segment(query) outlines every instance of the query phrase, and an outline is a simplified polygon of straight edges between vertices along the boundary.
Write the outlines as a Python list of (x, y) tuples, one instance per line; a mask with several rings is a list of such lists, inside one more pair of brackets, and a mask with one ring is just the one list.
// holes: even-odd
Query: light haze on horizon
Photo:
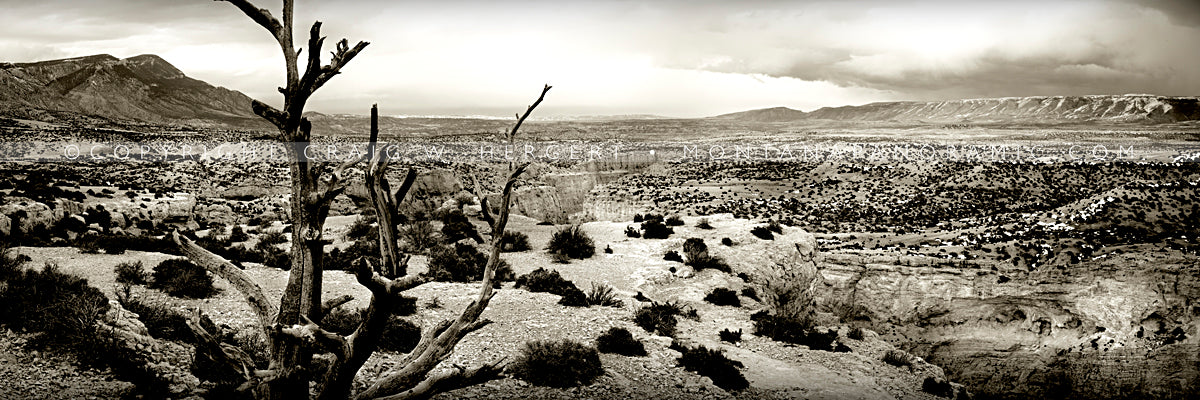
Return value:
[[(309, 102), (309, 111), (362, 114), (375, 102), (384, 114), (509, 116), (529, 105), (545, 82), (555, 86), (537, 113), (543, 116), (648, 114), (681, 117), (697, 117), (778, 106), (804, 110), (893, 100), (945, 100), (992, 97), (1145, 93), (1173, 96), (1200, 96), (1200, 2), (1181, 0), (952, 2), (948, 1), (593, 1), (452, 1), (296, 0), (296, 45), (305, 45), (311, 21), (322, 20), (327, 50), (343, 37), (372, 43)], [(50, 0), (36, 3), (0, 0), (0, 62), (26, 62), (100, 54), (122, 57), (156, 53), (190, 76), (276, 105), (282, 101), (275, 88), (283, 84), (283, 63), (273, 37), (230, 4), (205, 0)], [(278, 17), (279, 0), (252, 0)]]

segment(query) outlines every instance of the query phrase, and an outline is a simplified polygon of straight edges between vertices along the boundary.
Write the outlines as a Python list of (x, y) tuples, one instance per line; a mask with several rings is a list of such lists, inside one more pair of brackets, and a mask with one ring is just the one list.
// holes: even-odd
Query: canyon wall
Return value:
[(873, 314), (872, 326), (901, 347), (945, 369), (951, 380), (964, 384), (983, 398), (1075, 397), (1080, 398), (1156, 397), (1177, 399), (1200, 389), (1200, 365), (1197, 318), (1200, 314), (1200, 267), (1184, 258), (1141, 253), (1122, 254), (1068, 268), (1045, 271), (1003, 270), (987, 264), (961, 263), (917, 257), (833, 253), (821, 257), (822, 297), (861, 304)]

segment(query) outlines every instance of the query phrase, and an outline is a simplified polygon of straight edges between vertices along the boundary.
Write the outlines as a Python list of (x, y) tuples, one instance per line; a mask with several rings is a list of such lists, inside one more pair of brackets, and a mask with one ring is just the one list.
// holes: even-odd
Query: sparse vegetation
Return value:
[(624, 306), (624, 302), (616, 297), (616, 293), (612, 287), (607, 285), (593, 283), (586, 297), (586, 302), (590, 305), (612, 307), (620, 308)]
[(143, 263), (140, 261), (126, 262), (118, 264), (114, 267), (115, 281), (119, 283), (142, 285), (147, 283), (148, 274), (145, 270)]
[(6, 280), (15, 275), (20, 274), (24, 261), (22, 255), (18, 254), (10, 248), (6, 237), (0, 237), (0, 281)]
[[(433, 250), (429, 259), (429, 267), (426, 273), (433, 281), (452, 282), (465, 282), (478, 281), (482, 279), (487, 257), (474, 246), (462, 243), (456, 243), (452, 246), (441, 246)], [(514, 274), (507, 262), (502, 260), (496, 269), (494, 281), (497, 284), (504, 281), (512, 281)]]
[[(379, 349), (383, 351), (406, 353), (410, 351), (416, 346), (421, 334), (421, 328), (410, 321), (398, 316), (415, 314), (416, 299), (411, 297), (400, 297), (403, 304), (404, 312), (391, 317), (385, 325), (383, 333), (380, 338)], [(350, 335), (362, 321), (366, 309), (350, 309), (346, 307), (339, 307), (328, 313), (320, 323), (323, 328), (341, 335)]]
[(671, 215), (673, 216), (667, 217), (664, 221), (665, 226), (681, 226), (686, 225), (680, 216), (675, 215)]
[(244, 242), (249, 240), (249, 235), (245, 231), (240, 225), (235, 225), (231, 228), (231, 232), (229, 238), (229, 242)]
[(683, 249), (686, 259), (685, 264), (691, 266), (697, 271), (705, 269), (713, 269), (728, 273), (732, 272), (732, 268), (721, 259), (709, 254), (707, 247), (702, 238), (689, 238), (684, 242)]
[(687, 347), (676, 342), (672, 344), (672, 348), (682, 353), (677, 362), (687, 370), (712, 379), (714, 385), (726, 390), (735, 391), (746, 389), (750, 385), (742, 374), (740, 370), (744, 365), (740, 362), (728, 359), (721, 351), (709, 349), (703, 346)]
[(698, 228), (708, 230), (714, 229), (714, 228), (710, 223), (709, 219), (707, 218), (700, 218), (695, 226)]
[(454, 243), (464, 239), (471, 239), (477, 243), (483, 243), (483, 239), (464, 213), (459, 209), (451, 209), (443, 214), (440, 219), (443, 224), (441, 233), (447, 243)]
[(56, 264), (48, 262), (40, 269), (26, 269), (18, 271), (6, 279), (4, 289), (0, 291), (0, 322), (15, 330), (25, 329), (46, 333), (39, 341), (47, 345), (72, 345), (95, 337), (94, 323), (109, 309), (108, 300), (101, 291), (89, 285), (87, 280), (60, 272)]
[(721, 341), (732, 343), (736, 343), (741, 342), (742, 330), (732, 331), (728, 329), (724, 329), (718, 333)]
[(790, 318), (773, 315), (765, 311), (761, 311), (751, 316), (757, 335), (768, 337), (774, 340), (789, 343), (804, 345), (813, 350), (833, 351), (833, 343), (837, 338), (837, 332), (832, 330), (825, 331), (817, 330), (811, 317), (803, 318), (794, 317)]
[(676, 332), (676, 328), (678, 321), (677, 316), (690, 316), (696, 313), (694, 309), (685, 314), (682, 308), (678, 303), (670, 302), (661, 303), (657, 302), (653, 302), (649, 305), (643, 306), (636, 311), (634, 317), (634, 323), (649, 333), (656, 333), (663, 336), (673, 337)]
[(774, 235), (771, 230), (766, 227), (762, 226), (758, 226), (751, 229), (750, 233), (756, 237), (760, 239), (767, 240), (774, 240)]
[(572, 225), (561, 229), (555, 232), (547, 246), (547, 250), (551, 253), (557, 254), (561, 254), (573, 259), (583, 259), (590, 258), (595, 252), (595, 247), (591, 238), (577, 225)]
[(770, 231), (775, 233), (782, 234), (783, 230), (781, 225), (778, 221), (770, 220), (767, 225), (766, 228)]
[(604, 372), (596, 349), (571, 340), (560, 340), (527, 342), (522, 349), (522, 354), (510, 367), (510, 371), (516, 377), (537, 386), (546, 386), (563, 388), (590, 384)]
[(640, 238), (642, 233), (632, 226), (627, 226), (624, 232), (627, 237), (632, 238)]
[(734, 245), (733, 240), (727, 237), (725, 237), (721, 239), (721, 241), (722, 245), (727, 246), (732, 246)]
[(506, 230), (503, 235), (501, 241), (501, 251), (506, 252), (520, 252), (527, 251), (531, 249), (528, 236), (526, 234), (516, 231)]
[(274, 246), (288, 242), (287, 236), (282, 231), (271, 231), (259, 235), (258, 239), (258, 243), (256, 246), (260, 248), (268, 246)]
[(573, 307), (586, 307), (590, 305), (589, 297), (572, 282), (561, 277), (558, 271), (539, 268), (516, 279), (515, 287), (524, 288), (532, 292), (544, 292), (562, 296), (558, 304)]
[(587, 307), (590, 305), (586, 294), (581, 290), (574, 286), (566, 290), (566, 292), (562, 294), (560, 299), (557, 304), (569, 307)]
[(684, 262), (683, 258), (677, 251), (673, 250), (669, 250), (663, 255), (663, 260), (676, 262), (680, 262), (680, 263)]
[(718, 287), (711, 290), (704, 298), (705, 301), (718, 306), (725, 306), (740, 307), (741, 303), (737, 293), (727, 288)]
[(561, 296), (571, 288), (576, 288), (575, 284), (561, 276), (557, 270), (549, 270), (539, 267), (539, 268), (527, 274), (519, 276), (515, 282), (515, 288), (524, 288), (529, 291), (534, 292), (543, 292), (556, 294)]
[(173, 296), (185, 298), (206, 298), (215, 295), (217, 291), (213, 284), (213, 280), (206, 270), (186, 259), (175, 258), (162, 261), (153, 268), (151, 288), (160, 289)]
[(667, 226), (659, 219), (647, 219), (641, 223), (642, 237), (646, 239), (665, 239), (675, 232), (673, 229)]
[[(397, 231), (406, 246), (406, 250), (413, 253), (423, 254), (428, 253), (430, 249), (437, 247), (441, 241), (441, 237), (431, 223), (427, 220), (414, 220)], [(376, 249), (378, 245), (377, 238), (370, 238)], [(378, 254), (377, 250), (373, 254)]]
[(0, 324), (9, 329), (42, 333), (29, 343), (32, 348), (64, 350), (74, 355), (81, 365), (94, 368), (107, 368), (118, 379), (134, 383), (136, 389), (133, 395), (155, 398), (164, 397), (167, 392), (167, 382), (146, 367), (146, 357), (126, 347), (110, 331), (98, 328), (97, 324), (110, 307), (106, 296), (98, 289), (89, 285), (87, 280), (60, 272), (56, 264), (46, 263), (42, 269), (27, 269), (10, 272), (0, 283)]
[(644, 356), (648, 355), (642, 343), (633, 337), (633, 335), (627, 329), (618, 327), (612, 327), (597, 338), (597, 348), (600, 352), (607, 353), (618, 354), (628, 356)]
[(370, 215), (374, 214), (364, 214), (355, 219), (353, 223), (348, 228), (345, 237), (348, 241), (356, 241), (360, 239), (377, 237), (377, 228), (372, 225), (375, 221)]
[(455, 202), (457, 206), (461, 209), (465, 206), (473, 206), (478, 204), (474, 196), (467, 193), (460, 193), (454, 197)]
[(422, 331), (420, 327), (407, 319), (393, 316), (388, 321), (380, 338), (379, 346), (379, 350), (387, 352), (406, 353), (411, 352), (416, 346), (420, 339)]

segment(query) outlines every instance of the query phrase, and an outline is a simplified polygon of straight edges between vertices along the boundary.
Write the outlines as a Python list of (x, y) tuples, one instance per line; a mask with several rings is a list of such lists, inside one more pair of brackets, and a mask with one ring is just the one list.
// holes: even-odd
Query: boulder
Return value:
[(0, 205), (0, 215), (6, 216), (5, 220), (0, 220), (0, 233), (7, 235), (11, 234), (14, 226), (19, 223), (19, 228), (24, 232), (28, 232), (35, 227), (40, 226), (50, 227), (56, 222), (55, 213), (50, 207), (42, 203), (31, 200), (17, 197), (19, 198), (6, 198), (7, 204)]

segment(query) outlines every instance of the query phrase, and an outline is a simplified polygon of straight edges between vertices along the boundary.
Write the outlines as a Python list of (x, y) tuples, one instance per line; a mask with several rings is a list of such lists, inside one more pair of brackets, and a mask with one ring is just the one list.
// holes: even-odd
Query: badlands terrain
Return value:
[[(613, 287), (621, 306), (559, 306), (560, 296), (503, 285), (484, 316), (494, 322), (463, 341), (448, 364), (470, 365), (515, 357), (526, 340), (570, 338), (590, 345), (611, 326), (627, 328), (649, 353), (643, 357), (601, 354), (605, 374), (591, 384), (565, 389), (542, 387), (511, 377), (441, 395), (445, 398), (957, 398), (1194, 398), (1200, 391), (1200, 274), (1196, 193), (1200, 177), (1196, 99), (1133, 95), (962, 100), (938, 103), (890, 103), (810, 111), (767, 109), (700, 119), (604, 118), (531, 121), (523, 133), (534, 146), (594, 146), (615, 151), (605, 159), (538, 158), (515, 192), (511, 230), (528, 235), (531, 248), (503, 255), (517, 277), (542, 268), (556, 271), (582, 289), (601, 284)], [(0, 84), (7, 89), (0, 126), (0, 232), (28, 270), (53, 262), (64, 272), (82, 277), (114, 301), (123, 294), (189, 313), (201, 312), (230, 333), (247, 329), (253, 317), (238, 293), (218, 278), (214, 297), (184, 300), (150, 287), (118, 285), (114, 267), (140, 261), (147, 270), (179, 254), (163, 236), (178, 230), (242, 266), (277, 297), (288, 276), (269, 256), (289, 246), (287, 166), (271, 160), (227, 160), (207, 150), (269, 143), (269, 136), (239, 107), (240, 94), (194, 81), (153, 55), (126, 59), (98, 56), (41, 63), (0, 65)], [(384, 141), (459, 148), (452, 156), (405, 159), (420, 175), (400, 209), (410, 224), (427, 221), (436, 233), (445, 226), (436, 216), (458, 209), (483, 233), (478, 199), (470, 193), (476, 180), (489, 192), (498, 191), (504, 160), (469, 158), (497, 136), (508, 120), (388, 117), (380, 121)], [(77, 365), (70, 355), (31, 345), (37, 334), (11, 328), (0, 333), (0, 398), (123, 398), (141, 390), (105, 371)], [(814, 269), (815, 327), (837, 338), (829, 349), (777, 341), (757, 332), (751, 316), (766, 307), (752, 293), (763, 267), (779, 262)], [(143, 335), (143, 347), (172, 397), (220, 396), (212, 383), (195, 376), (192, 345)], [(360, 183), (335, 200), (324, 236), (329, 254), (353, 252), (371, 223)], [(750, 388), (730, 390), (678, 365), (674, 340), (719, 350), (739, 363)], [(479, 283), (431, 282), (412, 290), (417, 306), (407, 319), (420, 327), (454, 314), (468, 302)], [(324, 145), (363, 143), (367, 124), (362, 116), (312, 114), (314, 131)], [(555, 231), (575, 224), (595, 242), (595, 256), (560, 264), (544, 249)], [(652, 302), (674, 302), (697, 315), (680, 319), (674, 338), (634, 324), (635, 313)], [(700, 238), (731, 270), (700, 269), (666, 259), (690, 238)], [(324, 276), (326, 297), (353, 295), (347, 310), (365, 306), (369, 293), (347, 273), (332, 270)], [(648, 213), (680, 219), (667, 239), (633, 238)], [(355, 384), (365, 385), (404, 356), (401, 351), (374, 354)], [(103, 93), (173, 84), (168, 92), (108, 99)], [(704, 299), (717, 288), (734, 290), (741, 305), (716, 305)], [(129, 312), (112, 311), (114, 324), (146, 334)], [(87, 143), (99, 152), (75, 160), (63, 149)], [(126, 243), (120, 252), (93, 248), (96, 237)], [(153, 157), (123, 157), (120, 148), (138, 148), (148, 144)], [(415, 247), (412, 269), (422, 272), (432, 258)], [(722, 330), (742, 331), (740, 343), (721, 340)], [(767, 239), (762, 233), (772, 221), (783, 225)]]

